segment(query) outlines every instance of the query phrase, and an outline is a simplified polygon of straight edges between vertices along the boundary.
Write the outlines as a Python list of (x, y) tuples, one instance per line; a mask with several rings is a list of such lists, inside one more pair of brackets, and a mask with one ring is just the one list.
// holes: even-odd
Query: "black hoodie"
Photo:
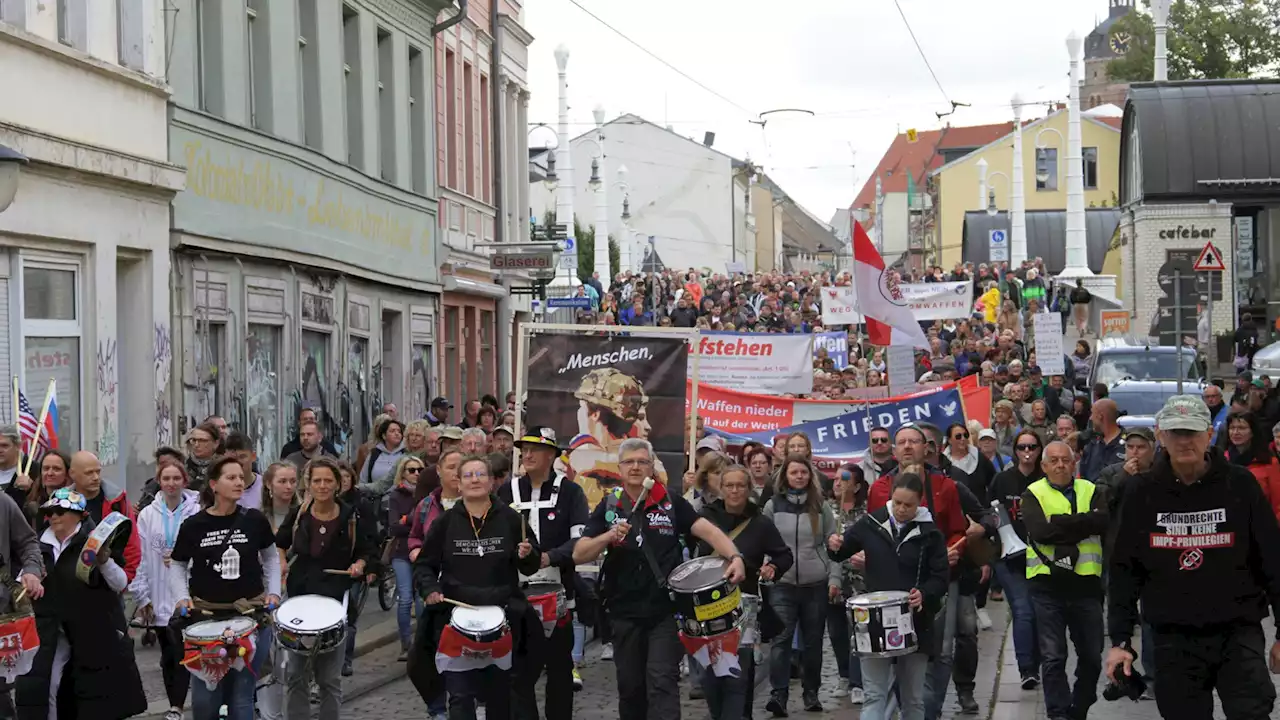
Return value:
[[(727, 535), (744, 522), (750, 522), (734, 539), (734, 543), (743, 558), (746, 569), (746, 578), (742, 584), (743, 593), (759, 595), (758, 576), (765, 556), (769, 556), (769, 561), (776, 569), (775, 577), (780, 577), (791, 568), (794, 562), (794, 556), (770, 518), (761, 515), (760, 507), (748, 502), (743, 514), (732, 514), (725, 510), (723, 499), (718, 499), (704, 506), (700, 514)], [(712, 548), (703, 540), (698, 547), (698, 556), (712, 554)]]
[(989, 507), (992, 501), (999, 501), (1004, 510), (1009, 514), (1011, 524), (1020, 539), (1027, 541), (1027, 533), (1021, 510), (1021, 499), (1023, 494), (1031, 484), (1045, 477), (1038, 459), (1030, 475), (1023, 474), (1016, 462), (1004, 471), (997, 473), (990, 486), (985, 504)]
[(336, 532), (319, 557), (311, 555), (313, 533), (316, 527), (309, 510), (300, 518), (301, 507), (294, 507), (287, 515), (276, 534), (276, 545), (287, 552), (292, 549), (286, 588), (290, 598), (306, 594), (317, 594), (340, 600), (352, 586), (353, 578), (329, 573), (325, 570), (346, 570), (358, 560), (365, 560), (367, 570), (376, 560), (377, 550), (371, 527), (374, 518), (362, 516), (353, 505), (339, 500)]
[(1137, 607), (1141, 600), (1143, 620), (1156, 627), (1205, 628), (1234, 623), (1259, 623), (1270, 612), (1280, 618), (1280, 529), (1258, 483), (1247, 468), (1230, 465), (1220, 453), (1210, 452), (1208, 472), (1194, 484), (1186, 485), (1176, 480), (1166, 454), (1158, 456), (1148, 481), (1131, 485), (1120, 509), (1119, 525), (1108, 569), (1110, 603), (1108, 619), (1109, 634), (1116, 645), (1129, 640), (1138, 618)]
[[(491, 496), (492, 506), (484, 519), (471, 517), (461, 500), (436, 520), (428, 531), (415, 564), (420, 571), (416, 572), (419, 591), (424, 598), (434, 592), (441, 592), (445, 597), (474, 605), (507, 607), (513, 597), (523, 598), (519, 585), (519, 574), (531, 575), (540, 568), (540, 551), (533, 533), (520, 513)], [(524, 536), (534, 548), (525, 559), (518, 559), (518, 546), (522, 537), (522, 524)]]

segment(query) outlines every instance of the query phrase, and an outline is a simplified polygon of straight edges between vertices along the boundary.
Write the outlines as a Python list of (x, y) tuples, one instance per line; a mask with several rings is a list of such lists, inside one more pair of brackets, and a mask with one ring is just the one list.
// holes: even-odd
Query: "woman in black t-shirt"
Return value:
[[(236, 458), (224, 455), (210, 462), (207, 471), (208, 484), (201, 491), (202, 511), (186, 520), (181, 527), (172, 550), (169, 581), (173, 596), (177, 598), (176, 614), (192, 622), (241, 614), (231, 604), (242, 601), (271, 610), (280, 604), (280, 561), (270, 523), (260, 511), (237, 506), (245, 485), (244, 470)], [(255, 682), (272, 639), (271, 626), (263, 624), (258, 631), (250, 668), (231, 671), (211, 690), (201, 681), (192, 683), (192, 710), (195, 720), (212, 720), (219, 717), (220, 707), (227, 706), (227, 720), (254, 720)]]

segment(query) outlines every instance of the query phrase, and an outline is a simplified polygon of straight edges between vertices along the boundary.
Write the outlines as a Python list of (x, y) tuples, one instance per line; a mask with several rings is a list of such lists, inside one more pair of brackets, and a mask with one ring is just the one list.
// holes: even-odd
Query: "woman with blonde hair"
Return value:
[(412, 524), (416, 486), (426, 468), (425, 462), (416, 456), (408, 455), (400, 459), (394, 471), (394, 479), (388, 503), (388, 523), (389, 545), (382, 558), (389, 561), (394, 572), (396, 583), (397, 611), (397, 621), (401, 643), (400, 661), (406, 661), (413, 634), (411, 611), (416, 605), (417, 616), (421, 618), (422, 600), (414, 589), (412, 566), (410, 562), (408, 539)]
[(262, 488), (262, 510), (271, 524), (273, 530), (277, 530), (291, 510), (299, 504), (298, 479), (297, 467), (291, 463), (282, 461), (270, 464), (263, 473)]
[(430, 424), (424, 418), (410, 422), (404, 429), (404, 448), (406, 453), (425, 459), (429, 449), (429, 438)]
[(719, 452), (708, 452), (698, 463), (692, 486), (685, 492), (685, 499), (689, 501), (696, 512), (700, 512), (703, 505), (707, 504), (720, 497), (720, 481), (724, 470), (730, 463), (729, 457)]

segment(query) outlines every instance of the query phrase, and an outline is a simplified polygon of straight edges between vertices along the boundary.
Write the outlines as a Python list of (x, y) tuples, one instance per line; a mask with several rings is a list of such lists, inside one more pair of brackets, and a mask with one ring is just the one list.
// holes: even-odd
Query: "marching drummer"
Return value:
[[(318, 595), (345, 602), (355, 580), (363, 578), (366, 567), (375, 559), (372, 524), (375, 518), (360, 516), (356, 507), (338, 499), (342, 470), (336, 460), (322, 456), (308, 461), (303, 472), (307, 498), (303, 504), (290, 512), (276, 534), (276, 544), (292, 557), (286, 590), (291, 599), (306, 595)], [(342, 696), (341, 671), (345, 656), (345, 644), (330, 652), (305, 655), (291, 652), (287, 660), (285, 720), (307, 720), (310, 716), (310, 682), (313, 677), (319, 691), (319, 716), (321, 720), (338, 720)]]
[[(117, 512), (132, 520), (136, 519), (131, 506), (123, 490), (117, 490), (110, 485), (103, 482), (101, 464), (95, 454), (85, 451), (73, 453), (70, 474), (74, 487), (85, 497), (87, 505), (87, 515), (95, 524), (101, 522), (103, 518), (113, 512)], [(121, 561), (130, 583), (136, 575), (141, 556), (141, 548), (137, 532), (136, 524), (131, 524), (129, 538)]]
[[(502, 503), (491, 492), (491, 470), (486, 458), (472, 455), (463, 459), (459, 467), (461, 500), (430, 526), (416, 561), (421, 569), (419, 589), (432, 609), (450, 610), (445, 601), (455, 606), (450, 612), (430, 612), (425, 622), (420, 622), (414, 652), (422, 656), (413, 665), (421, 667), (430, 656), (436, 656), (436, 668), (448, 693), (449, 715), (453, 720), (475, 719), (477, 702), (483, 702), (487, 718), (510, 718), (511, 692), (510, 675), (512, 645), (529, 629), (531, 610), (519, 586), (519, 575), (531, 575), (539, 570), (542, 556), (533, 532), (521, 514)], [(510, 629), (497, 632), (492, 640), (470, 642), (472, 653), (456, 650), (468, 641), (457, 630), (475, 629), (467, 627), (448, 627), (442, 620), (463, 609), (459, 604), (503, 614)]]
[(190, 684), (190, 674), (181, 664), (183, 653), (182, 639), (170, 630), (169, 623), (177, 597), (172, 597), (168, 577), (171, 552), (183, 521), (201, 511), (198, 493), (188, 488), (188, 475), (182, 461), (164, 457), (158, 463), (156, 477), (158, 485), (156, 498), (140, 512), (138, 518), (138, 533), (143, 551), (138, 573), (130, 586), (144, 626), (155, 628), (161, 652), (162, 677), (170, 706), (164, 720), (181, 720)]
[(34, 600), (35, 625), (41, 643), (29, 671), (18, 679), (16, 693), (19, 717), (57, 719), (60, 694), (64, 713), (72, 706), (76, 716), (122, 718), (146, 712), (147, 704), (119, 594), (129, 584), (123, 567), (112, 555), (110, 545), (104, 545), (94, 558), (86, 580), (80, 579), (78, 565), (95, 523), (88, 517), (86, 497), (71, 487), (58, 489), (41, 508), (49, 523), (40, 539), (45, 568), (44, 593)]
[[(738, 655), (741, 672), (740, 676), (717, 676), (710, 667), (704, 673), (703, 686), (712, 720), (738, 720), (751, 717), (755, 684), (754, 645), (760, 641), (756, 618), (750, 615), (759, 611), (761, 598), (759, 581), (769, 582), (787, 572), (794, 562), (794, 556), (771, 519), (762, 515), (759, 507), (750, 501), (753, 485), (746, 467), (739, 465), (730, 465), (723, 470), (720, 482), (720, 497), (703, 507), (701, 515), (729, 537), (742, 555), (746, 568), (746, 577), (741, 586), (745, 602), (751, 598), (751, 607), (746, 608), (747, 624), (740, 641)], [(698, 555), (714, 554), (708, 543), (702, 542), (698, 548)]]
[(601, 569), (605, 576), (601, 593), (608, 604), (615, 648), (614, 659), (618, 690), (620, 720), (646, 720), (651, 717), (678, 720), (680, 716), (679, 663), (685, 652), (678, 635), (672, 599), (665, 588), (666, 579), (681, 561), (685, 540), (691, 535), (728, 560), (725, 576), (733, 585), (745, 581), (745, 562), (728, 536), (711, 522), (696, 515), (688, 501), (668, 494), (664, 485), (655, 483), (645, 496), (643, 513), (634, 513), (634, 506), (640, 501), (647, 479), (653, 477), (655, 453), (649, 441), (632, 437), (620, 443), (618, 463), (623, 477), (622, 486), (607, 494), (595, 508), (574, 551), (574, 563), (589, 563), (610, 549)]
[[(925, 711), (925, 681), (930, 657), (923, 649), (932, 647), (930, 640), (934, 616), (946, 593), (949, 574), (946, 540), (934, 523), (928, 509), (922, 505), (925, 488), (920, 475), (902, 471), (891, 479), (890, 498), (887, 504), (872, 509), (842, 534), (833, 534), (827, 540), (829, 556), (839, 563), (859, 552), (865, 556), (864, 577), (868, 593), (887, 591), (905, 592), (910, 610), (909, 621), (898, 620), (898, 632), (914, 631), (919, 652), (893, 657), (877, 657), (873, 647), (859, 639), (854, 651), (859, 652), (865, 698), (861, 712), (863, 720), (888, 720), (887, 699), (895, 677), (900, 696), (902, 720), (923, 720)], [(855, 609), (854, 625), (862, 622)], [(881, 639), (864, 636), (869, 643)]]
[[(270, 523), (260, 510), (243, 508), (237, 504), (245, 488), (244, 468), (234, 456), (220, 456), (207, 465), (207, 484), (201, 491), (201, 501), (205, 509), (183, 522), (170, 555), (169, 578), (178, 614), (191, 622), (243, 615), (246, 610), (277, 608), (280, 602), (281, 564)], [(267, 653), (263, 644), (271, 642), (270, 628), (260, 627), (255, 634), (257, 651), (245, 659), (249, 667), (229, 670), (211, 690), (204, 682), (192, 683), (192, 712), (195, 720), (215, 720), (224, 704), (227, 708), (227, 720), (254, 720), (255, 682)]]
[[(521, 581), (559, 585), (569, 606), (573, 607), (575, 568), (572, 555), (575, 542), (581, 537), (588, 518), (586, 499), (581, 487), (552, 469), (560, 451), (554, 430), (546, 427), (532, 427), (517, 441), (525, 474), (498, 489), (497, 496), (526, 518), (540, 548), (540, 569)], [(513, 679), (515, 717), (519, 720), (537, 720), (538, 716), (534, 685), (545, 667), (547, 678), (545, 715), (547, 720), (568, 720), (572, 717), (573, 681), (573, 625), (567, 621), (555, 626), (549, 637), (540, 632), (527, 633), (531, 644), (529, 653), (519, 656)]]

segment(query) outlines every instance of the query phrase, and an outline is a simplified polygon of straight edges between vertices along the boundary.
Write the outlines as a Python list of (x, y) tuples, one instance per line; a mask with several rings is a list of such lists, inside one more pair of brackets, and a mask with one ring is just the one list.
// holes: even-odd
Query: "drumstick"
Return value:
[(475, 606), (459, 601), (445, 597), (441, 599), (445, 602), (461, 608), (473, 610), (477, 609)]
[(334, 569), (324, 569), (323, 572), (328, 574), (350, 576), (350, 570)]
[(15, 600), (13, 601), (15, 605), (21, 602), (28, 592), (24, 586), (17, 596)]

